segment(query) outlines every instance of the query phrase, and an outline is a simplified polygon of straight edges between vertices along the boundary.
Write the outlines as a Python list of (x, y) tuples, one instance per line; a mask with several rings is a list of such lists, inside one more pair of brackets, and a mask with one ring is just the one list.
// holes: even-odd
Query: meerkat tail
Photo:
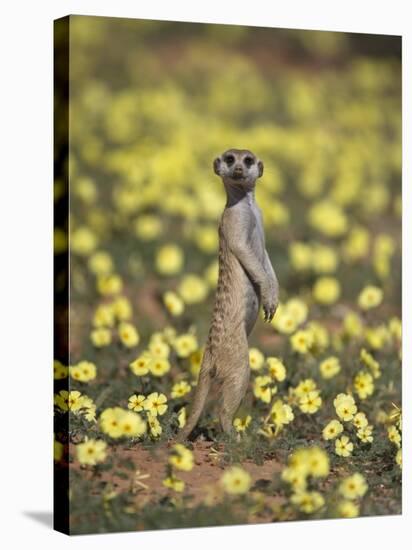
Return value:
[[(201, 368), (197, 386), (196, 387), (191, 413), (184, 427), (178, 434), (176, 438), (177, 441), (183, 441), (188, 437), (196, 425), (202, 413), (210, 389), (211, 381), (211, 373), (213, 369), (210, 369), (209, 361), (207, 364), (204, 362)], [(205, 358), (205, 362), (210, 360)]]

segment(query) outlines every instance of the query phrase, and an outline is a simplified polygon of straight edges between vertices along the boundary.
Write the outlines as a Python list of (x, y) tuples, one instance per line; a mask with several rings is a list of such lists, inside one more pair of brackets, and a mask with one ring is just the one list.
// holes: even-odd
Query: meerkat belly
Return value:
[(258, 317), (260, 305), (260, 293), (258, 288), (251, 280), (237, 259), (225, 246), (221, 246), (219, 256), (219, 276), (211, 325), (208, 340), (208, 347), (212, 356), (224, 357), (226, 348), (230, 348), (232, 355), (238, 338), (242, 338), (242, 334), (249, 335)]
[(226, 313), (226, 319), (228, 320), (227, 327), (229, 331), (236, 331), (243, 326), (246, 330), (246, 333), (249, 334), (255, 323), (259, 312), (260, 304), (260, 295), (258, 287), (252, 282), (247, 274), (234, 255), (230, 260), (231, 265), (229, 270), (230, 276), (228, 283), (231, 290), (231, 295), (229, 309)]

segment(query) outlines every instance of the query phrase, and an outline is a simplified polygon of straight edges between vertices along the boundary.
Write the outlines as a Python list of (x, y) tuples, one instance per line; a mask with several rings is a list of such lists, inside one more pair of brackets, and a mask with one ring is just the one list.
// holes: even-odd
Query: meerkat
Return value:
[(213, 394), (218, 402), (218, 415), (222, 430), (226, 433), (231, 432), (233, 418), (246, 392), (250, 374), (248, 338), (256, 322), (262, 304), (265, 322), (271, 322), (277, 308), (279, 290), (278, 281), (265, 246), (265, 239), (261, 212), (255, 201), (254, 192), (257, 179), (263, 175), (263, 163), (250, 150), (229, 149), (213, 161), (214, 172), (221, 177), (226, 191), (227, 200), (219, 225), (219, 273), (212, 319), (193, 401), (191, 413), (185, 426), (176, 436), (179, 441), (187, 439), (197, 423), (205, 405), (207, 397), (213, 384)]

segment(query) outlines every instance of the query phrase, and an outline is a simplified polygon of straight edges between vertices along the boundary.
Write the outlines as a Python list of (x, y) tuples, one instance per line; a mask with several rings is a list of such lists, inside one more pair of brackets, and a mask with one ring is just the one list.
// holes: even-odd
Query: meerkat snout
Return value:
[(255, 183), (256, 179), (263, 175), (263, 164), (250, 150), (230, 149), (221, 154), (221, 156), (216, 158), (213, 163), (214, 172), (219, 176), (227, 183), (234, 183), (238, 184), (243, 182), (247, 184)]
[(240, 179), (245, 176), (244, 175), (243, 169), (241, 165), (238, 165), (233, 168), (233, 173), (232, 177), (235, 179)]

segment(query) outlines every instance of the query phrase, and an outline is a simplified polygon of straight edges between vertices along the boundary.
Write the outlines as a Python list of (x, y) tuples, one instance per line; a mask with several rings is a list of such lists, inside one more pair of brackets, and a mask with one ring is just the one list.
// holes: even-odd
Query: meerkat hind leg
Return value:
[(246, 392), (248, 384), (250, 371), (248, 361), (242, 361), (243, 366), (239, 369), (240, 365), (236, 365), (236, 371), (230, 374), (222, 385), (222, 397), (219, 409), (219, 418), (222, 429), (225, 433), (231, 433), (233, 426), (233, 419), (236, 412), (237, 411)]

